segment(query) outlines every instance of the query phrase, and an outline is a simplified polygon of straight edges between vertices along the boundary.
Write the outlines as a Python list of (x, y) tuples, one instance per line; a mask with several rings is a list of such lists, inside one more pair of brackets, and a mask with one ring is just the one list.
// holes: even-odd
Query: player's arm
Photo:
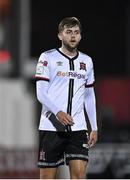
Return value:
[(60, 107), (59, 109), (58, 106), (57, 107), (53, 101), (52, 103), (51, 97), (49, 97), (47, 93), (49, 85), (50, 77), (50, 69), (49, 71), (50, 61), (48, 59), (47, 55), (44, 53), (42, 53), (39, 58), (36, 68), (35, 79), (37, 80), (36, 85), (36, 90), (37, 98), (41, 104), (43, 104), (55, 114), (57, 114), (58, 111), (60, 111)]
[(42, 80), (38, 80), (36, 83), (36, 92), (38, 101), (42, 104), (43, 104), (51, 110), (49, 111), (52, 111), (55, 115), (60, 111), (62, 110), (53, 102), (52, 103), (51, 97), (47, 94), (49, 83), (49, 82)]
[(97, 141), (98, 137), (98, 131), (97, 124), (96, 109), (96, 101), (94, 89), (93, 87), (90, 87), (86, 89), (85, 96), (85, 108), (90, 122), (91, 128), (90, 138), (88, 143), (90, 146), (90, 147), (94, 146)]
[(60, 122), (64, 125), (72, 125), (74, 124), (73, 121), (72, 117), (68, 114), (64, 112), (52, 101), (50, 96), (49, 96), (47, 92), (48, 90), (49, 82), (41, 80), (38, 80), (36, 83), (36, 88), (37, 98), (40, 103), (46, 105), (44, 106), (48, 107), (49, 110), (55, 114)]

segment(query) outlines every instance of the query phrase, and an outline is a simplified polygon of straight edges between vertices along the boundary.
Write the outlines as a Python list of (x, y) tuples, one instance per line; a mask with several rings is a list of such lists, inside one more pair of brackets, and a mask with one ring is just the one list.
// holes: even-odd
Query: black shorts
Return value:
[(70, 133), (64, 132), (43, 131), (40, 131), (39, 147), (38, 160), (38, 167), (42, 168), (51, 167), (57, 167), (66, 163), (68, 166), (69, 160), (74, 160), (78, 159), (79, 160), (83, 160), (88, 161), (88, 157), (89, 147), (87, 143), (88, 141), (88, 134), (86, 130), (81, 130), (83, 131), (74, 131)]

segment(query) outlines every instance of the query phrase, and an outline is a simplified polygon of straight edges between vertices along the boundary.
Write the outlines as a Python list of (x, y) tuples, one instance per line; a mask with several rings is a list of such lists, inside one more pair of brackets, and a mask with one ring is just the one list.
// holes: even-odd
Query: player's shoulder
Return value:
[(50, 49), (42, 52), (41, 55), (50, 55), (55, 53), (56, 51), (56, 49), (54, 48), (52, 49)]
[(49, 61), (51, 60), (49, 59), (53, 59), (50, 57), (54, 57), (55, 52), (56, 54), (56, 49), (51, 49), (41, 52), (39, 59), (39, 61), (46, 61), (44, 60)]
[(92, 57), (86, 53), (79, 51), (80, 57), (84, 59), (86, 61), (90, 63), (92, 63)]

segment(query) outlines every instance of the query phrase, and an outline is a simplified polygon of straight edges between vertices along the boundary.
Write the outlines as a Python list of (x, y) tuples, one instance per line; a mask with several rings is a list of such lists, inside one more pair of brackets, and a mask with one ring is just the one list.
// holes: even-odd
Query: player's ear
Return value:
[(82, 39), (82, 35), (81, 34), (80, 41)]
[(59, 40), (62, 40), (61, 33), (58, 33), (58, 36)]
[(82, 38), (82, 34), (80, 32), (80, 41)]

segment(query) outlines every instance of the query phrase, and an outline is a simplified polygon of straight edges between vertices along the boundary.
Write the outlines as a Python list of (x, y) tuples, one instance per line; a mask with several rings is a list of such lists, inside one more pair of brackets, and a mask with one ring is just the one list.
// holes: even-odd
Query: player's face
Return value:
[(63, 31), (59, 33), (58, 38), (59, 36), (59, 38), (62, 42), (62, 47), (63, 45), (66, 49), (71, 50), (76, 49), (81, 39), (81, 33), (79, 28), (76, 24), (76, 26), (69, 28), (65, 26)]

